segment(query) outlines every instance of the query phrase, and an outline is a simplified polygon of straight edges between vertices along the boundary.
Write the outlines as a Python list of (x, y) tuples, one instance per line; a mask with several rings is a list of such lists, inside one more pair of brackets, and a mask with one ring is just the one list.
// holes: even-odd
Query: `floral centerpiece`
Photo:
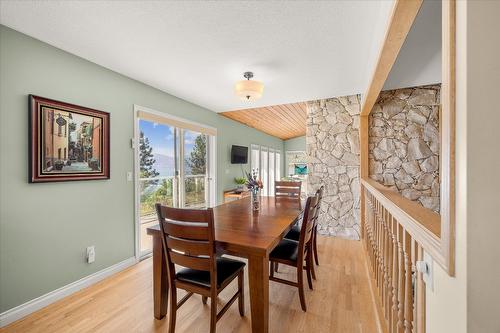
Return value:
[(258, 178), (258, 169), (252, 169), (252, 173), (246, 173), (247, 177), (247, 181), (246, 184), (247, 188), (251, 191), (252, 199), (252, 208), (254, 211), (258, 211), (260, 207), (259, 198), (259, 192), (263, 187), (262, 181)]

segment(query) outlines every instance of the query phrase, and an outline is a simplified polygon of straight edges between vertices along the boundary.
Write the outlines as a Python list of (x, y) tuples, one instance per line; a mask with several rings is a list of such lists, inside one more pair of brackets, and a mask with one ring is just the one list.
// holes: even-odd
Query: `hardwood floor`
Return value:
[[(301, 310), (297, 289), (289, 286), (270, 282), (270, 332), (343, 332), (379, 332), (376, 307), (371, 292), (365, 259), (361, 242), (325, 237), (318, 237), (318, 245), (320, 264), (316, 269), (317, 276), (313, 292), (306, 288), (307, 313)], [(121, 332), (167, 332), (168, 318), (158, 321), (153, 318), (152, 283), (152, 259), (146, 259), (138, 264), (103, 281), (55, 303), (0, 330), (1, 333), (22, 332)], [(177, 332), (209, 332), (210, 309), (208, 305), (202, 305), (201, 297), (193, 296), (177, 311)], [(233, 305), (219, 322), (217, 326), (217, 332), (251, 332), (248, 283), (245, 287), (245, 317), (240, 317), (237, 305)], [(223, 305), (235, 291), (237, 287), (234, 281), (220, 296), (223, 300), (218, 303)], [(295, 272), (281, 265), (278, 275), (292, 280)]]

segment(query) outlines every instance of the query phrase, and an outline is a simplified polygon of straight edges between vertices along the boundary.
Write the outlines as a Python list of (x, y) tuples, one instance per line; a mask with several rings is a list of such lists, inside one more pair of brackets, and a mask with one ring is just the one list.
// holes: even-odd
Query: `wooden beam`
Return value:
[(365, 179), (369, 177), (369, 116), (360, 116), (360, 125), (359, 129), (360, 141), (360, 174), (362, 179)]
[(367, 116), (371, 111), (388, 76), (393, 66), (410, 29), (419, 10), (422, 4), (423, 0), (396, 0), (392, 12), (391, 16), (380, 51), (376, 66), (369, 85), (363, 97), (361, 115)]
[(455, 155), (455, 115), (456, 63), (456, 0), (442, 0), (442, 72), (440, 125), (441, 139), (440, 173), (441, 183), (441, 193), (440, 197), (441, 207), (440, 211), (441, 215), (441, 239), (445, 260), (445, 266), (449, 275), (454, 277), (455, 273)]

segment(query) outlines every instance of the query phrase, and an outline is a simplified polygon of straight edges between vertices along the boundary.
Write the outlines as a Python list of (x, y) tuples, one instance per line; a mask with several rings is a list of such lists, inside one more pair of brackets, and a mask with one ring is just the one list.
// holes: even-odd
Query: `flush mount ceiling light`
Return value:
[(250, 79), (254, 76), (252, 72), (245, 72), (243, 76), (247, 79), (243, 80), (236, 83), (235, 88), (235, 92), (237, 96), (238, 96), (243, 100), (257, 99), (261, 97), (263, 92), (263, 85), (261, 82), (252, 80)]

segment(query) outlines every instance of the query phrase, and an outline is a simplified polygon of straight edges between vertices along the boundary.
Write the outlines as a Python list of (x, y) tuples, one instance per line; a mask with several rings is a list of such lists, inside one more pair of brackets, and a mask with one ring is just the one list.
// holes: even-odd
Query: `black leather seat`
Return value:
[[(226, 280), (231, 278), (238, 274), (240, 269), (245, 266), (244, 262), (223, 257), (219, 257), (216, 259), (217, 263), (217, 286), (220, 287)], [(177, 279), (181, 281), (197, 284), (210, 288), (210, 271), (202, 271), (188, 268), (184, 268), (179, 270), (176, 275)]]
[(299, 243), (295, 241), (287, 239), (280, 240), (280, 242), (272, 252), (271, 251), (270, 257), (274, 259), (280, 259), (295, 262), (297, 261), (297, 259), (299, 248)]

